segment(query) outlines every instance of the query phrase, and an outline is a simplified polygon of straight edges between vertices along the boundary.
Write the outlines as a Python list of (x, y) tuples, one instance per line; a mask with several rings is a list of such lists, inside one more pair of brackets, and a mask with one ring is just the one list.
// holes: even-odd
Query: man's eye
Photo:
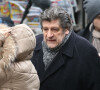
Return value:
[(49, 29), (45, 28), (42, 30), (46, 31)]
[(59, 31), (57, 30), (60, 30), (55, 28), (54, 30)]
[(52, 28), (52, 31), (58, 31), (60, 29), (56, 28)]

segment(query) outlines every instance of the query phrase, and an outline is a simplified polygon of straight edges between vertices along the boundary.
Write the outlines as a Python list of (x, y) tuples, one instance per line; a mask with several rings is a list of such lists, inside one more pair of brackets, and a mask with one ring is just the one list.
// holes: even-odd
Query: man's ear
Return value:
[(69, 30), (67, 29), (66, 28), (65, 34), (68, 35), (69, 34)]

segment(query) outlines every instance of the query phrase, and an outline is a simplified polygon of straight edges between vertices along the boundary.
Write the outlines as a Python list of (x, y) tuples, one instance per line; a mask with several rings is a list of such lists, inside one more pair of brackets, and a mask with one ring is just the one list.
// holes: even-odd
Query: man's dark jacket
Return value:
[(65, 44), (60, 50), (58, 54), (54, 59), (50, 65), (45, 72), (45, 69), (44, 71), (43, 54), (42, 45), (41, 43), (43, 39), (43, 36), (41, 35), (37, 36), (37, 44), (33, 54), (32, 63), (34, 64), (39, 76), (40, 80), (40, 90), (100, 90), (98, 86), (99, 86), (100, 76), (100, 65), (99, 61), (100, 59), (96, 50), (88, 41), (77, 35), (73, 32), (72, 33), (69, 39)]

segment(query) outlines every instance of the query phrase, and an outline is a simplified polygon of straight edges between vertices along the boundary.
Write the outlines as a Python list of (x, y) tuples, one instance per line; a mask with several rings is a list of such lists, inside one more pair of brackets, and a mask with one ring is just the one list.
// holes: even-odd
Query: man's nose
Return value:
[(54, 36), (53, 35), (52, 31), (50, 30), (48, 30), (47, 36), (50, 37)]

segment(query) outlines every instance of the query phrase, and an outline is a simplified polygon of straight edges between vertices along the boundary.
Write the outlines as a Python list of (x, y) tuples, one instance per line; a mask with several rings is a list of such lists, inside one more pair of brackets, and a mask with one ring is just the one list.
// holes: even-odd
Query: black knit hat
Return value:
[(85, 11), (86, 12), (88, 17), (89, 23), (93, 22), (94, 18), (100, 14), (100, 0), (84, 0), (83, 3), (83, 4)]

